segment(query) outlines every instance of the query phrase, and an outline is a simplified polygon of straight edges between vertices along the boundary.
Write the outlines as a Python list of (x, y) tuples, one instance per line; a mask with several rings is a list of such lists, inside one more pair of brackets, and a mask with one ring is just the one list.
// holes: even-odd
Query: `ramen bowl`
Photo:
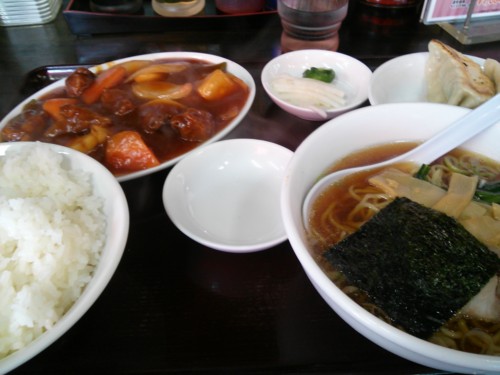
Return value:
[[(367, 100), (370, 79), (372, 74), (371, 70), (359, 60), (341, 53), (323, 50), (300, 50), (286, 53), (276, 57), (267, 63), (262, 72), (261, 79), (264, 89), (275, 104), (287, 112), (302, 119), (314, 121), (324, 121), (349, 111), (361, 105)], [(288, 75), (297, 78), (301, 78), (305, 70), (312, 68), (333, 69), (335, 77), (331, 84), (345, 93), (345, 104), (334, 108), (321, 111), (293, 103), (276, 92), (273, 83), (276, 78)], [(306, 91), (302, 91), (301, 95), (308, 96)]]
[[(338, 315), (354, 329), (376, 344), (397, 355), (422, 365), (446, 371), (465, 373), (500, 373), (500, 357), (468, 353), (439, 346), (406, 333), (384, 322), (367, 311), (342, 292), (329, 278), (311, 255), (303, 222), (302, 207), (307, 192), (322, 174), (337, 161), (356, 151), (370, 147), (400, 141), (420, 142), (429, 138), (444, 127), (465, 114), (468, 110), (464, 108), (440, 104), (424, 103), (402, 103), (398, 104), (385, 104), (358, 109), (343, 115), (324, 124), (305, 139), (295, 152), (287, 168), (282, 188), (281, 205), (285, 229), (292, 247), (307, 275), (321, 296)], [(500, 135), (500, 122), (464, 144), (462, 148), (482, 154), (496, 161), (500, 161), (500, 151), (495, 141)]]
[[(87, 311), (99, 297), (111, 279), (121, 259), (127, 239), (129, 224), (129, 211), (123, 190), (112, 174), (101, 164), (89, 156), (69, 148), (46, 143), (30, 142), (0, 143), (0, 158), (2, 162), (2, 176), (1, 203), (3, 220), (2, 229), (9, 228), (10, 233), (21, 232), (21, 238), (27, 241), (16, 241), (18, 245), (15, 255), (9, 259), (6, 252), (2, 252), (2, 276), (8, 276), (4, 270), (7, 264), (19, 280), (19, 268), (26, 269), (25, 277), (12, 298), (12, 289), (7, 290), (6, 278), (2, 278), (2, 302), (16, 307), (11, 314), (7, 314), (7, 307), (3, 306), (3, 322), (2, 335), (5, 345), (2, 349), (14, 347), (9, 342), (23, 343), (21, 348), (0, 359), (0, 373), (4, 374), (31, 359), (65, 334)], [(10, 198), (5, 176), (21, 176), (25, 186), (36, 186), (31, 198), (23, 193), (23, 197)], [(29, 163), (15, 164), (19, 167), (9, 172), (3, 163), (6, 154), (33, 149), (39, 147)], [(78, 291), (77, 298), (64, 313), (54, 308), (56, 302), (64, 306), (61, 295), (70, 296), (69, 290)], [(79, 202), (80, 208), (57, 205), (58, 209), (52, 209), (53, 205), (49, 204), (56, 196), (71, 202)], [(89, 184), (88, 196), (76, 194), (75, 183), (85, 187)], [(14, 212), (5, 208), (8, 201), (16, 201), (19, 209)], [(58, 167), (52, 169), (58, 159), (49, 155), (61, 156), (60, 165), (67, 173), (60, 172)], [(61, 288), (61, 272), (72, 274), (66, 280)], [(5, 334), (6, 326), (18, 327), (20, 315), (21, 327)], [(8, 235), (3, 231), (2, 243), (18, 236)], [(48, 186), (48, 193), (39, 196), (40, 186)], [(76, 179), (63, 177), (74, 174), (83, 178)], [(94, 246), (90, 252), (88, 243), (94, 244), (98, 243), (98, 250)], [(103, 234), (95, 225), (102, 222)], [(94, 251), (100, 251), (100, 258), (94, 257)], [(34, 168), (40, 168), (42, 172), (32, 173)], [(34, 326), (33, 333), (29, 329), (29, 321)], [(80, 220), (88, 225), (75, 225)], [(69, 240), (57, 240), (58, 236)], [(51, 150), (49, 154), (40, 150)], [(96, 197), (102, 204), (96, 204)], [(99, 210), (102, 215), (93, 214)], [(96, 216), (105, 220), (95, 220)], [(47, 243), (56, 245), (45, 247)]]

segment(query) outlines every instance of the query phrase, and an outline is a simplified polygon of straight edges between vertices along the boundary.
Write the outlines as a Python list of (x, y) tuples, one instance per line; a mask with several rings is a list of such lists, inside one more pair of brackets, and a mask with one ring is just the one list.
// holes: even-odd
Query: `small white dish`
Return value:
[(294, 152), (279, 145), (266, 141), (251, 139), (231, 139), (217, 142), (200, 148), (186, 156), (170, 172), (163, 187), (163, 200), (166, 211), (173, 223), (186, 235), (196, 241), (211, 248), (227, 252), (242, 253), (267, 249), (286, 240), (280, 209), (280, 189), (284, 172)]
[[(276, 57), (266, 64), (261, 75), (261, 81), (266, 92), (275, 103), (284, 110), (302, 119), (316, 121), (324, 121), (332, 118), (358, 107), (366, 101), (368, 97), (368, 90), (372, 73), (370, 69), (360, 61), (352, 57), (341, 53), (323, 50), (311, 50), (300, 50), (286, 53)], [(321, 116), (319, 113), (311, 109), (297, 106), (289, 103), (283, 100), (275, 94), (270, 83), (279, 75), (288, 74), (294, 77), (302, 77), (303, 72), (311, 67), (333, 69), (336, 75), (333, 84), (346, 93), (347, 104), (342, 107), (326, 111), (326, 117)]]
[[(425, 75), (425, 67), (429, 56), (429, 52), (422, 52), (399, 56), (386, 62), (378, 67), (374, 72), (371, 79), (368, 97), (371, 105), (390, 103), (428, 102), (427, 98), (427, 91)], [(485, 63), (483, 59), (472, 56), (467, 56), (481, 65)]]

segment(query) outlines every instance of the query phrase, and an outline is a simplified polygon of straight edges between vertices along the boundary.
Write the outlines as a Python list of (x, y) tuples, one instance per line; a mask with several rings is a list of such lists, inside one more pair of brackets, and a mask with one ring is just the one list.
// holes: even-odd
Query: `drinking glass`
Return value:
[(337, 51), (339, 44), (339, 37), (338, 33), (342, 23), (347, 14), (348, 6), (348, 0), (278, 0), (277, 7), (283, 29), (281, 40), (281, 45), (284, 52), (300, 49), (314, 48), (315, 49), (323, 49)]

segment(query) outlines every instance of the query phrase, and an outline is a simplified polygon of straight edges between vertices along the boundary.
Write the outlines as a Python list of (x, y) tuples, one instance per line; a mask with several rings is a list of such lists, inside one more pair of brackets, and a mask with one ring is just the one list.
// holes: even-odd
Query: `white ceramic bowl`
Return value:
[(228, 252), (250, 252), (266, 249), (283, 242), (286, 238), (281, 216), (279, 198), (282, 179), (286, 167), (293, 153), (288, 149), (270, 142), (252, 139), (231, 139), (217, 142), (198, 149), (179, 162), (168, 175), (163, 190), (163, 200), (167, 214), (178, 228), (185, 234), (194, 240), (211, 248)]
[[(0, 360), (0, 373), (5, 373), (19, 366), (35, 356), (54, 342), (74, 325), (94, 303), (107, 285), (114, 273), (121, 259), (127, 239), (129, 224), (129, 214), (127, 202), (123, 191), (116, 179), (104, 166), (92, 158), (81, 153), (68, 148), (50, 144), (38, 143), (64, 155), (65, 162), (71, 168), (85, 171), (91, 174), (96, 194), (103, 197), (105, 213), (108, 225), (106, 229), (106, 241), (99, 262), (94, 271), (92, 278), (79, 298), (64, 316), (50, 329), (44, 333), (27, 346)], [(17, 142), (15, 143), (0, 143), (0, 157), (5, 154), (7, 149), (17, 147), (29, 147), (35, 144), (34, 142)]]
[[(427, 102), (427, 90), (425, 76), (425, 68), (429, 55), (428, 51), (400, 56), (390, 60), (381, 65), (374, 71), (370, 84), (368, 97), (371, 105), (390, 103), (417, 102)], [(470, 58), (481, 65), (484, 64), (484, 59), (468, 56)]]
[[(308, 251), (302, 217), (302, 203), (309, 189), (320, 175), (337, 160), (355, 151), (371, 146), (396, 141), (422, 141), (429, 138), (445, 126), (466, 113), (467, 109), (440, 104), (424, 103), (404, 103), (373, 106), (359, 109), (339, 117), (323, 125), (310, 135), (296, 150), (285, 173), (281, 199), (283, 220), (288, 238), (298, 258), (311, 281), (325, 301), (353, 328), (378, 345), (400, 356), (423, 365), (450, 372), (500, 373), (500, 357), (466, 353), (438, 346), (405, 333), (383, 322), (357, 304), (343, 293), (323, 272)], [(500, 162), (500, 150), (496, 141), (500, 136), (500, 122), (491, 128), (464, 144), (464, 148), (480, 153)]]
[[(223, 138), (239, 124), (249, 111), (254, 101), (256, 89), (255, 82), (252, 76), (246, 69), (234, 62), (223, 57), (203, 53), (182, 51), (180, 52), (163, 52), (134, 56), (105, 63), (91, 68), (92, 71), (97, 72), (108, 69), (113, 66), (120, 63), (132, 60), (152, 60), (177, 58), (186, 59), (195, 59), (207, 61), (215, 64), (225, 62), (227, 65), (227, 71), (233, 74), (244, 81), (249, 86), (249, 95), (245, 104), (238, 115), (222, 130), (201, 144), (208, 144)], [(14, 108), (0, 123), (0, 129), (4, 127), (10, 119), (19, 114), (27, 103), (35, 98), (39, 98), (53, 90), (63, 87), (65, 79), (56, 82), (46, 87), (29, 97)], [(118, 176), (117, 178), (120, 182), (144, 176), (172, 166), (184, 157), (189, 151), (172, 159), (166, 161), (155, 167)]]
[[(276, 57), (266, 64), (261, 75), (261, 81), (266, 92), (275, 103), (284, 110), (302, 119), (317, 121), (323, 121), (327, 120), (358, 107), (366, 101), (368, 97), (368, 91), (370, 80), (372, 73), (368, 67), (357, 59), (341, 53), (323, 50), (314, 50), (312, 49), (289, 52)], [(346, 106), (339, 108), (326, 111), (326, 118), (322, 116), (312, 109), (304, 108), (293, 105), (283, 100), (274, 93), (271, 84), (272, 80), (276, 77), (283, 74), (288, 74), (294, 77), (302, 77), (303, 72), (312, 67), (332, 69), (335, 71), (336, 77), (333, 83), (346, 93), (347, 102)]]

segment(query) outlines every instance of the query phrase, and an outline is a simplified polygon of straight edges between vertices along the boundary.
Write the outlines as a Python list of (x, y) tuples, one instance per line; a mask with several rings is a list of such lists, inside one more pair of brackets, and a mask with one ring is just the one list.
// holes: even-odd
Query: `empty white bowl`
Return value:
[(197, 242), (214, 249), (230, 252), (250, 252), (266, 249), (286, 240), (280, 209), (280, 189), (285, 169), (293, 153), (282, 146), (266, 141), (251, 139), (231, 139), (217, 142), (203, 147), (191, 153), (174, 167), (167, 177), (163, 191), (163, 200), (166, 211), (173, 223), (185, 234)]
[[(402, 103), (364, 107), (332, 120), (318, 128), (296, 149), (285, 174), (282, 192), (282, 209), (284, 224), (291, 246), (312, 283), (323, 298), (337, 314), (361, 334), (378, 345), (399, 356), (423, 365), (446, 371), (464, 373), (500, 374), (500, 357), (496, 356), (467, 353), (439, 346), (406, 333), (386, 323), (369, 312), (355, 302), (336, 286), (318, 264), (308, 248), (307, 234), (303, 225), (302, 204), (307, 193), (316, 180), (337, 161), (356, 151), (373, 146), (401, 141), (420, 142), (427, 139), (469, 111), (464, 108), (450, 105), (427, 103)], [(485, 155), (493, 160), (500, 161), (500, 151), (497, 140), (500, 136), (500, 122), (464, 144), (462, 148)]]
[[(266, 64), (262, 71), (261, 78), (262, 83), (265, 90), (272, 100), (282, 109), (302, 119), (316, 121), (324, 121), (332, 118), (358, 107), (366, 101), (368, 97), (368, 91), (372, 72), (367, 66), (357, 59), (341, 53), (323, 50), (312, 50), (300, 50), (286, 53), (276, 57)], [(280, 98), (273, 90), (271, 83), (276, 77), (284, 74), (288, 74), (294, 77), (302, 77), (303, 72), (311, 67), (331, 69), (335, 71), (336, 76), (332, 84), (345, 92), (347, 101), (346, 105), (335, 109), (326, 110), (326, 117), (321, 116), (319, 113), (311, 109), (297, 106), (290, 103)]]
[[(371, 105), (390, 103), (417, 102), (427, 102), (427, 89), (425, 75), (425, 68), (429, 55), (428, 51), (400, 56), (390, 60), (381, 65), (375, 70), (371, 79), (368, 97)], [(484, 59), (468, 56), (470, 58), (481, 65), (484, 63)]]
[(98, 298), (107, 285), (114, 273), (121, 259), (127, 239), (129, 226), (129, 214), (127, 202), (123, 191), (116, 179), (104, 166), (91, 157), (72, 149), (52, 144), (33, 142), (14, 142), (12, 143), (0, 143), (0, 157), (4, 156), (8, 149), (35, 146), (49, 148), (60, 154), (64, 155), (63, 165), (75, 170), (83, 170), (89, 174), (94, 188), (94, 193), (102, 198), (107, 225), (105, 235), (105, 242), (99, 261), (94, 270), (91, 278), (80, 296), (72, 306), (53, 327), (49, 329), (23, 348), (0, 360), (0, 374), (8, 372), (19, 366), (38, 354), (54, 342), (66, 332), (82, 317)]

